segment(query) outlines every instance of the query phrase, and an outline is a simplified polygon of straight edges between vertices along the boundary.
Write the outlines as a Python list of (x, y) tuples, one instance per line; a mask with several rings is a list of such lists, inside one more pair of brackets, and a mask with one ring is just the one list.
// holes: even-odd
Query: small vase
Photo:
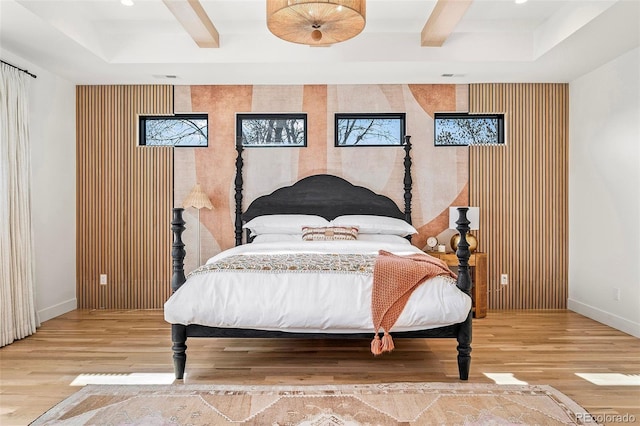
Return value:
[[(473, 234), (467, 233), (466, 238), (467, 242), (469, 245), (469, 249), (470, 253), (472, 253), (476, 250), (477, 246), (477, 240), (475, 236)], [(457, 250), (458, 244), (461, 238), (459, 233), (457, 233), (452, 236), (450, 242), (451, 247), (454, 252), (458, 251)]]

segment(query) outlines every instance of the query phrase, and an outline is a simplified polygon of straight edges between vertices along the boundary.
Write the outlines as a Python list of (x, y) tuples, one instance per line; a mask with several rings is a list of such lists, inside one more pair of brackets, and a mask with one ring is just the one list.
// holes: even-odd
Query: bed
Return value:
[[(469, 376), (472, 328), (468, 245), (463, 237), (458, 245), (459, 267), (457, 277), (437, 264), (408, 241), (413, 229), (410, 223), (410, 159), (405, 164), (405, 208), (404, 212), (389, 198), (335, 176), (324, 174), (310, 176), (253, 200), (245, 211), (236, 208), (236, 247), (223, 251), (185, 277), (183, 262), (186, 253), (181, 237), (185, 228), (181, 207), (173, 210), (172, 228), (174, 235), (172, 250), (173, 266), (172, 295), (165, 304), (165, 320), (171, 324), (175, 378), (182, 379), (186, 368), (186, 342), (189, 337), (306, 338), (342, 339), (355, 338), (371, 338), (371, 350), (375, 355), (394, 349), (392, 339), (411, 338), (452, 338), (457, 340), (457, 357), (460, 380), (467, 380)], [(391, 287), (382, 287), (383, 275), (388, 285), (389, 276), (381, 273), (383, 260), (403, 272), (416, 265), (418, 277), (428, 268), (429, 279), (402, 278), (405, 288), (391, 279)], [(236, 189), (237, 206), (242, 204), (241, 146), (238, 150)], [(469, 230), (466, 209), (461, 209), (457, 227), (462, 236)], [(395, 291), (406, 296), (386, 297)], [(387, 304), (380, 309), (380, 300)]]

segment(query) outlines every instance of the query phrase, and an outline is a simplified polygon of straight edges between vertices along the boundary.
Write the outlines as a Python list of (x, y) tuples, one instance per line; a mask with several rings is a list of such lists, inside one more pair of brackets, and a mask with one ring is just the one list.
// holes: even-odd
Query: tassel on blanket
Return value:
[(390, 334), (385, 330), (382, 339), (377, 332), (374, 337), (374, 338), (371, 342), (371, 352), (375, 355), (379, 355), (385, 352), (390, 352), (395, 348), (393, 340)]
[(388, 332), (385, 331), (383, 336), (381, 340), (382, 346), (381, 350), (383, 351), (381, 352), (389, 352), (393, 350), (395, 348), (393, 340), (391, 336)]
[(378, 333), (376, 333), (373, 340), (371, 342), (371, 351), (373, 355), (380, 355), (382, 352), (382, 343)]

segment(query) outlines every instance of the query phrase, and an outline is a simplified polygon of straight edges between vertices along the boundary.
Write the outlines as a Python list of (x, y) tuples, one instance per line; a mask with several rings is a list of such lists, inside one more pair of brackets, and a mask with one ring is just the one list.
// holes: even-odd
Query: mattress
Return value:
[[(226, 250), (208, 260), (207, 264), (189, 274), (186, 281), (166, 302), (164, 308), (164, 319), (171, 324), (196, 324), (213, 327), (270, 330), (307, 333), (354, 333), (373, 332), (371, 309), (371, 299), (373, 276), (370, 268), (364, 267), (357, 270), (328, 270), (324, 268), (306, 270), (302, 268), (225, 269), (230, 262), (257, 258), (272, 259), (295, 258), (322, 257), (326, 259), (374, 258), (380, 249), (399, 255), (423, 253), (403, 238), (392, 241), (287, 241), (252, 243)], [(450, 277), (438, 276), (425, 281), (414, 291), (391, 331), (409, 331), (429, 329), (464, 322), (471, 308), (471, 298), (457, 288), (455, 280)]]

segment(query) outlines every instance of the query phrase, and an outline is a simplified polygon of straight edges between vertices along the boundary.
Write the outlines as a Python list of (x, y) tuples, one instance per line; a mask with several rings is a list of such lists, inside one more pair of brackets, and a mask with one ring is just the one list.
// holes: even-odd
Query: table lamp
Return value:
[(208, 196), (204, 192), (201, 188), (199, 184), (196, 184), (188, 195), (183, 202), (183, 206), (185, 209), (191, 207), (196, 208), (198, 212), (197, 240), (197, 251), (198, 265), (201, 265), (200, 252), (200, 209), (204, 207), (211, 210), (213, 206)]

